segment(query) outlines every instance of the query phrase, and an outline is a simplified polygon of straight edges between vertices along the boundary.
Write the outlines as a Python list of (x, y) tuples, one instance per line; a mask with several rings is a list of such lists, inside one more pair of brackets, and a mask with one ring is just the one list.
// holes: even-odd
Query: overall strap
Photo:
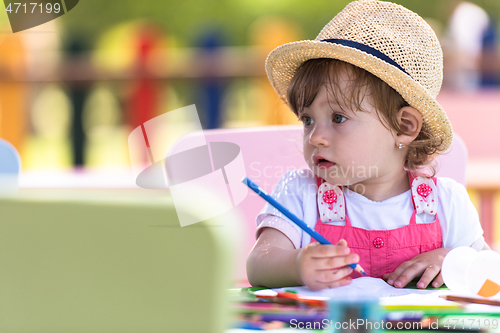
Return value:
[(411, 190), (411, 194), (412, 202), (414, 210), (410, 224), (414, 224), (413, 223), (417, 214), (425, 213), (431, 215), (436, 215), (438, 206), (437, 185), (437, 178), (435, 177), (430, 178), (416, 175), (410, 172), (408, 173)]
[(319, 188), (320, 185), (324, 182), (325, 182), (325, 180), (315, 175), (317, 187)]
[(345, 197), (341, 186), (331, 185), (321, 178), (316, 176), (317, 190), (317, 202), (319, 218), (320, 221), (327, 224), (333, 224), (336, 222), (345, 222), (345, 225), (351, 225), (347, 215), (345, 204)]

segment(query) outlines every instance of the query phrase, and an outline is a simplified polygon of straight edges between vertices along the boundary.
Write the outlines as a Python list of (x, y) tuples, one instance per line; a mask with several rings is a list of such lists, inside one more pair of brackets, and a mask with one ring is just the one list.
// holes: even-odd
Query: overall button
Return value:
[(384, 243), (384, 240), (380, 237), (378, 237), (373, 240), (373, 244), (375, 248), (379, 248), (383, 247)]

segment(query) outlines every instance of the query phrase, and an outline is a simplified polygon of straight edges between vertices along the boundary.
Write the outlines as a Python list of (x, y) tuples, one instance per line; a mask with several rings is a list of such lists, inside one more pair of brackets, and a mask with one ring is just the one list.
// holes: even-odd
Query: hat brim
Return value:
[(285, 44), (273, 50), (267, 58), (265, 69), (271, 83), (281, 99), (287, 103), (286, 97), (287, 89), (295, 73), (302, 63), (310, 59), (323, 58), (329, 58), (341, 60), (368, 71), (385, 82), (399, 93), (409, 105), (415, 108), (423, 115), (423, 129), (442, 142), (442, 151), (446, 150), (451, 146), (453, 135), (451, 124), (443, 108), (427, 90), (410, 76), (394, 66), (370, 54), (348, 46), (326, 42), (308, 40)]

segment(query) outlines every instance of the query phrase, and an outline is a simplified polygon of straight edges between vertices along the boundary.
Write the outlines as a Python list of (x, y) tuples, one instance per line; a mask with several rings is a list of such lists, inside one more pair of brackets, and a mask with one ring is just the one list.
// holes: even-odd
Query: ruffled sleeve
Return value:
[[(271, 196), (277, 201), (300, 219), (304, 221), (304, 198), (312, 195), (315, 197), (317, 187), (315, 183), (314, 175), (311, 170), (302, 169), (289, 171), (281, 178), (272, 191)], [(268, 227), (276, 229), (280, 231), (287, 236), (296, 248), (302, 247), (303, 231), (272, 206), (266, 203), (256, 219), (257, 224), (256, 237), (258, 237), (264, 228)]]
[(447, 248), (454, 248), (460, 246), (469, 246), (481, 251), (485, 243), (483, 236), (483, 230), (480, 223), (478, 213), (471, 201), (465, 187), (451, 178), (439, 177), (437, 186), (439, 193), (438, 197), (440, 209), (438, 213), (443, 234), (443, 246)]

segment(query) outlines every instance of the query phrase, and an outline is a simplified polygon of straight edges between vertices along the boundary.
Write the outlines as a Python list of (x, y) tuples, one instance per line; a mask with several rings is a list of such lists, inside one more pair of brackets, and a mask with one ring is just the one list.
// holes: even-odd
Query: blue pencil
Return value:
[[(273, 198), (247, 177), (242, 180), (247, 186), (287, 217), (304, 231), (321, 244), (333, 244), (330, 242), (320, 234), (314, 230), (307, 226), (308, 225), (293, 214), (287, 209), (279, 203)], [(350, 267), (362, 274), (366, 275), (365, 271), (364, 271), (359, 264), (349, 264)]]

